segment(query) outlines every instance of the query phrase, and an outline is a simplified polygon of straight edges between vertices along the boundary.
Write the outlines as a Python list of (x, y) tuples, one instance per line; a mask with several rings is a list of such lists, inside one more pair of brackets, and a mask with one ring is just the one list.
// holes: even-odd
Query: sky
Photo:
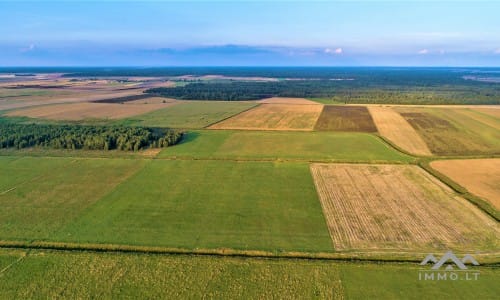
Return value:
[(500, 1), (271, 1), (140, 1), (12, 1), (0, 0), (0, 66), (223, 66), (417, 66), (500, 66)]

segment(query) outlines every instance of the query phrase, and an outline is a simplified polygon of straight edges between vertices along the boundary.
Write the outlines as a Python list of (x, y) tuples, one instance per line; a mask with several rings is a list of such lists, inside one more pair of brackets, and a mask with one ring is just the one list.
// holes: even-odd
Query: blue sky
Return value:
[(500, 66), (500, 1), (327, 1), (287, 2), (227, 1), (223, 2), (203, 1), (190, 2), (160, 1), (55, 1), (0, 1), (0, 66), (20, 65), (231, 65), (406, 65), (429, 66)]

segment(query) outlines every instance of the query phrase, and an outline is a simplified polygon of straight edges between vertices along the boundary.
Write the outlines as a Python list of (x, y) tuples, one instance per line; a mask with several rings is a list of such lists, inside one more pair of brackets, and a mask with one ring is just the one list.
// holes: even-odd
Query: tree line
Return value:
[(175, 130), (164, 128), (130, 127), (116, 126), (60, 125), (24, 124), (12, 124), (0, 122), (0, 148), (9, 148), (13, 147), (18, 149), (36, 146), (60, 149), (114, 150), (115, 149), (127, 151), (137, 151), (148, 147), (157, 148), (165, 147), (177, 144), (182, 139), (182, 132)]
[(231, 101), (256, 100), (271, 97), (327, 98), (333, 102), (348, 103), (358, 103), (362, 104), (371, 103), (416, 104), (500, 104), (500, 84), (478, 84), (474, 82), (462, 82), (462, 84), (442, 85), (430, 83), (423, 85), (415, 85), (411, 82), (399, 85), (364, 82), (357, 80), (334, 81), (330, 80), (290, 80), (269, 82), (229, 81), (222, 82), (192, 83), (182, 86), (163, 88), (152, 88), (145, 92), (160, 96), (185, 100), (220, 100)]

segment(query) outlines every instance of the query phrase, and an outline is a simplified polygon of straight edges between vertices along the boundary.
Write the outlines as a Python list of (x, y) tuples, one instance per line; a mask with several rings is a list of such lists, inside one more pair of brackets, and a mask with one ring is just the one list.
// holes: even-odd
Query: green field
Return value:
[(232, 116), (257, 105), (256, 103), (250, 102), (236, 102), (190, 101), (141, 115), (118, 121), (115, 123), (120, 124), (139, 126), (162, 127), (194, 129), (192, 128), (203, 128), (214, 123)]
[(439, 155), (470, 155), (493, 154), (500, 154), (500, 119), (476, 111), (460, 108), (395, 108), (416, 130), (422, 136), (432, 153)]
[(208, 161), (185, 161), (153, 160), (147, 166), (91, 207), (79, 218), (57, 234), (56, 240), (72, 242), (103, 243), (192, 248), (226, 248), (260, 250), (332, 251), (331, 242), (307, 164), (293, 163)]
[(53, 233), (74, 220), (79, 214), (109, 192), (118, 184), (134, 173), (144, 165), (145, 160), (115, 159), (84, 159), (62, 158), (11, 157), (0, 156), (0, 164), (1, 168), (0, 177), (0, 239), (28, 240), (49, 238)]
[(287, 159), (331, 161), (359, 161), (368, 162), (373, 161), (406, 162), (413, 161), (411, 157), (396, 151), (380, 140), (376, 136), (364, 133), (311, 132), (281, 132), (259, 131), (235, 131), (203, 130), (189, 132), (180, 144), (162, 151), (158, 157), (163, 158), (179, 157), (184, 158), (228, 158), (233, 159), (237, 158), (246, 159)]
[[(499, 270), (480, 267), (480, 278), (476, 281), (418, 281), (419, 266), (415, 264), (398, 264), (346, 263), (328, 261), (290, 260), (274, 260), (247, 258), (187, 256), (168, 256), (107, 253), (59, 252), (32, 250), (22, 259), (0, 274), (0, 299), (25, 299), (120, 298), (140, 298), (195, 299), (204, 298), (229, 299), (398, 299), (495, 299), (500, 292), (498, 281)], [(20, 250), (0, 250), (0, 262), (12, 263), (27, 254)]]

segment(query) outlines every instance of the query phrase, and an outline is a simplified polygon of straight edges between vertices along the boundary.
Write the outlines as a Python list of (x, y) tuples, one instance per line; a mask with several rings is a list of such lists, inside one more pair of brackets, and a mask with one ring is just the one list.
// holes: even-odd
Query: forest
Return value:
[(366, 83), (355, 80), (287, 80), (283, 81), (263, 82), (241, 81), (211, 82), (203, 83), (197, 82), (171, 88), (153, 88), (145, 92), (160, 96), (185, 100), (224, 100), (229, 101), (256, 100), (271, 97), (325, 98), (333, 103), (351, 103), (370, 104), (374, 103), (411, 104), (500, 104), (500, 87), (496, 84), (469, 82), (453, 85), (445, 85), (429, 84), (418, 86)]
[(12, 124), (0, 122), (0, 148), (9, 148), (14, 147), (19, 149), (36, 146), (60, 149), (112, 150), (115, 149), (126, 151), (137, 151), (149, 147), (158, 148), (174, 145), (180, 141), (182, 137), (182, 132), (176, 130), (161, 128), (102, 126), (44, 124)]

